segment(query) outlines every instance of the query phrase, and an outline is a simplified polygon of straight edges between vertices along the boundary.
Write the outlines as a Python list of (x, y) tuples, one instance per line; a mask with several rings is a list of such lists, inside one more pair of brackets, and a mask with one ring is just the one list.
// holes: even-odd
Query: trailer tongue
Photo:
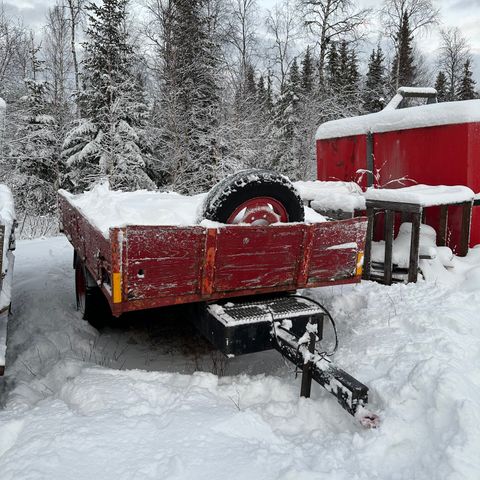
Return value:
[(232, 302), (213, 303), (208, 304), (201, 315), (194, 316), (194, 322), (200, 331), (212, 344), (226, 355), (231, 356), (257, 352), (274, 348), (295, 365), (298, 370), (302, 372), (301, 396), (310, 397), (312, 379), (336, 397), (338, 402), (345, 410), (356, 418), (363, 427), (376, 428), (379, 424), (379, 417), (367, 410), (368, 398), (368, 388), (346, 372), (336, 366), (329, 358), (333, 353), (324, 352), (320, 347), (320, 342), (323, 338), (323, 329), (326, 319), (330, 320), (336, 333), (334, 323), (326, 309), (314, 300), (298, 295), (287, 294)]

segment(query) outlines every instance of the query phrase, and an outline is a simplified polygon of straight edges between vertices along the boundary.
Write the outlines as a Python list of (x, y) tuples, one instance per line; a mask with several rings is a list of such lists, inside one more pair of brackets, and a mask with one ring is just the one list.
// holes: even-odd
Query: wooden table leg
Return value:
[(470, 234), (471, 222), (472, 206), (472, 202), (468, 202), (463, 204), (462, 218), (461, 235), (459, 251), (459, 256), (466, 256), (468, 252), (469, 248)]
[(445, 246), (447, 241), (448, 216), (448, 206), (443, 204), (440, 208), (439, 229), (437, 242), (439, 246)]
[(367, 207), (366, 213), (368, 219), (364, 257), (363, 278), (369, 281), (371, 273), (371, 251), (372, 247), (373, 235), (375, 223), (375, 211), (373, 207)]
[(386, 285), (391, 285), (392, 281), (392, 274), (393, 248), (394, 226), (394, 221), (395, 215), (392, 210), (385, 210), (385, 244), (384, 267), (384, 281)]
[(420, 226), (422, 211), (416, 213), (412, 213), (412, 228), (411, 235), (410, 256), (409, 263), (408, 282), (416, 283), (418, 275), (419, 250), (420, 232)]

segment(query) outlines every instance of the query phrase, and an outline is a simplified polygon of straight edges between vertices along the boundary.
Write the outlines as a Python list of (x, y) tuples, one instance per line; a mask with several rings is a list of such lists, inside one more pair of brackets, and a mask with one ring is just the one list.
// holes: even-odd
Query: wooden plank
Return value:
[(320, 282), (332, 282), (350, 277), (356, 273), (357, 252), (365, 250), (365, 237), (367, 226), (364, 218), (352, 219), (341, 222), (328, 222), (314, 225), (314, 240), (308, 276), (308, 286)]
[(288, 289), (295, 287), (304, 234), (304, 225), (291, 225), (287, 226), (263, 227), (241, 226), (222, 228), (218, 231), (217, 242), (217, 250), (215, 266), (215, 291), (233, 291), (246, 288), (252, 288), (271, 287), (283, 285)]
[(211, 228), (207, 230), (205, 246), (205, 256), (206, 256), (202, 271), (202, 276), (201, 287), (202, 295), (209, 295), (213, 293), (214, 283), (215, 267), (215, 263), (217, 248), (217, 228)]
[(386, 285), (391, 285), (392, 281), (392, 267), (393, 249), (394, 227), (394, 220), (395, 216), (393, 210), (386, 210), (385, 215), (385, 244), (384, 267), (384, 281)]
[(367, 216), (368, 220), (366, 236), (365, 245), (364, 257), (363, 278), (367, 280), (370, 279), (371, 271), (371, 253), (373, 238), (375, 223), (375, 211), (373, 207), (369, 206), (367, 209)]
[(201, 293), (201, 266), (204, 261), (204, 254), (206, 229), (201, 227), (169, 227), (132, 226), (126, 228), (126, 258), (122, 261), (124, 272), (124, 283), (126, 291), (126, 296), (129, 300), (171, 295), (172, 297), (188, 295)]
[(468, 252), (469, 248), (470, 234), (471, 225), (472, 207), (472, 202), (467, 202), (463, 204), (462, 216), (461, 235), (460, 243), (459, 256), (466, 256)]
[(409, 265), (408, 282), (416, 283), (418, 275), (419, 250), (420, 230), (421, 212), (412, 214), (412, 224), (411, 239), (410, 254)]
[(389, 201), (373, 200), (367, 199), (366, 204), (367, 208), (372, 207), (379, 210), (392, 210), (400, 212), (421, 213), (423, 209), (421, 205), (417, 204), (409, 203), (397, 202)]
[(306, 286), (308, 281), (308, 275), (311, 259), (313, 247), (314, 235), (314, 225), (309, 225), (305, 227), (304, 238), (302, 249), (301, 260), (297, 276), (297, 288), (302, 288)]
[(447, 241), (448, 221), (448, 205), (442, 205), (440, 208), (438, 238), (437, 242), (439, 246), (445, 246)]

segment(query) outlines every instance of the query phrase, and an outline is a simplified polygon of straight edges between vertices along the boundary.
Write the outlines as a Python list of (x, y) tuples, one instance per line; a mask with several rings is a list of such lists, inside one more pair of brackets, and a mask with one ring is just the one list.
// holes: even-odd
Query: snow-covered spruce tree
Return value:
[(337, 48), (336, 43), (332, 43), (329, 49), (327, 54), (326, 73), (323, 78), (327, 81), (323, 82), (328, 86), (330, 91), (336, 91), (338, 87), (337, 88), (339, 77), (339, 56)]
[(475, 82), (473, 78), (473, 73), (471, 69), (470, 59), (467, 59), (464, 65), (463, 69), (463, 73), (461, 78), (459, 87), (458, 96), (459, 100), (467, 100), (476, 98), (475, 87)]
[(215, 36), (211, 35), (208, 28), (209, 21), (204, 0), (170, 0), (170, 12), (168, 31), (164, 32), (168, 49), (163, 49), (163, 85), (160, 102), (162, 111), (158, 119), (160, 136), (159, 149), (161, 153), (159, 160), (161, 166), (163, 181), (177, 190), (186, 193), (195, 193), (209, 188), (225, 173), (222, 158), (223, 145), (219, 140), (219, 88), (217, 82), (218, 68), (218, 47)]
[(411, 86), (415, 85), (416, 72), (416, 68), (414, 64), (413, 39), (409, 23), (409, 17), (406, 11), (402, 18), (402, 19), (396, 40), (396, 53), (392, 64), (391, 77), (391, 83), (393, 91), (395, 91), (402, 86)]
[(336, 84), (332, 86), (336, 90), (342, 93), (346, 91), (350, 82), (350, 54), (348, 46), (346, 40), (341, 40), (338, 55), (339, 57)]
[(314, 81), (314, 66), (313, 59), (311, 53), (310, 47), (308, 45), (301, 63), (302, 66), (301, 77), (301, 87), (304, 94), (308, 95), (313, 91)]
[(21, 100), (23, 105), (19, 117), (19, 126), (14, 147), (11, 154), (15, 163), (15, 168), (8, 180), (16, 196), (17, 209), (30, 215), (51, 213), (55, 210), (56, 198), (60, 172), (57, 147), (56, 126), (55, 118), (51, 114), (51, 109), (47, 97), (49, 84), (31, 79), (26, 79), (25, 84), (27, 93)]
[(376, 50), (374, 48), (370, 56), (362, 98), (364, 109), (368, 112), (376, 112), (382, 109), (385, 101), (385, 75), (384, 58), (382, 50), (379, 45)]
[(144, 134), (146, 115), (146, 107), (141, 86), (132, 68), (136, 60), (126, 29), (128, 0), (104, 0), (100, 5), (90, 3), (87, 7), (89, 24), (86, 34), (87, 40), (84, 45), (83, 78), (83, 89), (79, 98), (83, 117), (78, 125), (68, 133), (63, 146), (63, 155), (69, 167), (68, 178), (70, 188), (79, 191), (86, 189), (99, 180), (107, 178), (113, 188), (120, 188), (130, 190), (156, 187), (146, 172), (146, 160), (148, 153), (148, 146)]
[(300, 159), (297, 154), (297, 145), (298, 129), (300, 120), (299, 113), (302, 94), (301, 77), (296, 57), (294, 58), (290, 67), (288, 78), (280, 95), (276, 104), (274, 140), (276, 148), (272, 161), (274, 168), (278, 171), (287, 175), (293, 179), (299, 179), (299, 163)]
[(443, 102), (447, 101), (448, 97), (447, 86), (447, 81), (445, 73), (441, 70), (436, 77), (435, 88), (437, 92), (437, 98), (438, 102)]

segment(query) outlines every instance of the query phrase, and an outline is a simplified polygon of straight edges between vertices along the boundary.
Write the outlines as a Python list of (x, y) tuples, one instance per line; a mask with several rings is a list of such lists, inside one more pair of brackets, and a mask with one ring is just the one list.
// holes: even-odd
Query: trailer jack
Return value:
[(333, 364), (327, 353), (316, 350), (316, 343), (322, 340), (324, 319), (330, 315), (320, 304), (311, 299), (296, 295), (285, 294), (258, 298), (258, 297), (232, 302), (206, 304), (202, 314), (194, 316), (197, 329), (217, 348), (229, 357), (262, 351), (275, 348), (302, 372), (301, 396), (310, 397), (312, 380), (317, 382), (337, 399), (338, 403), (364, 427), (375, 428), (379, 426), (379, 417), (367, 410), (368, 398), (368, 388), (353, 377)]

